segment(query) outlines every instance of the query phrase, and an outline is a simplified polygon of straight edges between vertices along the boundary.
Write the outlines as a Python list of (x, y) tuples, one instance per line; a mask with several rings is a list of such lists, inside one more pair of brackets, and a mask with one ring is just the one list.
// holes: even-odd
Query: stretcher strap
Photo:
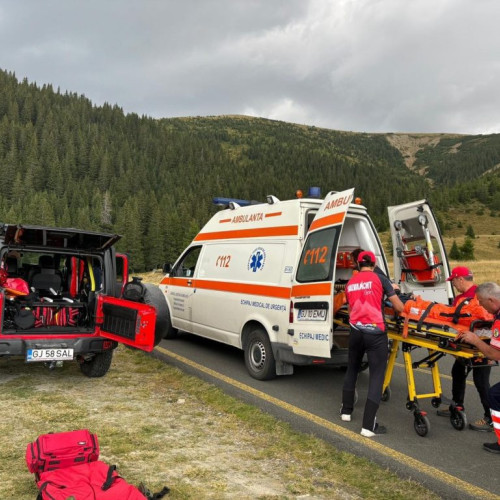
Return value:
[(461, 314), (461, 311), (464, 306), (469, 304), (470, 300), (464, 300), (457, 305), (455, 311), (452, 313), (446, 313), (442, 312), (441, 311), (440, 316), (447, 317), (451, 317), (451, 320), (453, 324), (457, 324), (460, 318), (468, 317), (472, 316), (468, 313)]
[(431, 302), (424, 311), (419, 319), (419, 320), (417, 324), (417, 331), (419, 332), (421, 331), (422, 325), (425, 319), (428, 315), (436, 303), (435, 302)]
[(403, 329), (402, 338), (406, 339), (408, 337), (409, 333), (409, 328), (408, 330), (409, 322), (409, 317), (405, 317), (403, 325)]

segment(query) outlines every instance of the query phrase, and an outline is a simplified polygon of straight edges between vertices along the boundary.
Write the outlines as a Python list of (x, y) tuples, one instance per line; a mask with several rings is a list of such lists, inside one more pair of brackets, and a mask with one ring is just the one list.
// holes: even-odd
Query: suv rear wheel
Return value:
[(106, 351), (94, 354), (91, 358), (87, 360), (83, 358), (80, 362), (80, 369), (82, 373), (88, 377), (92, 378), (96, 378), (104, 376), (108, 371), (111, 365), (113, 353), (113, 350)]

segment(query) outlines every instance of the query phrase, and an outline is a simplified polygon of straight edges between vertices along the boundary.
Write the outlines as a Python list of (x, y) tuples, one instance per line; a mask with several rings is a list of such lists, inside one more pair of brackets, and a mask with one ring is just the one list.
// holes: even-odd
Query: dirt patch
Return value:
[[(400, 151), (404, 159), (407, 168), (413, 171), (416, 171), (414, 167), (418, 151), (426, 147), (437, 145), (442, 137), (442, 135), (420, 135), (398, 134), (387, 134), (387, 139), (391, 145)], [(425, 169), (421, 169), (418, 173), (424, 176), (425, 172)]]

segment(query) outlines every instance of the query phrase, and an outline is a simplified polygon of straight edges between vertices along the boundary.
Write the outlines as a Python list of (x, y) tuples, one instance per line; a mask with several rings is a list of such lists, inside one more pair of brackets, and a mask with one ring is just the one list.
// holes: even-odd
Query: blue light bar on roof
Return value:
[(236, 203), (240, 206), (247, 206), (251, 204), (252, 204), (252, 202), (248, 200), (243, 200), (231, 198), (218, 197), (214, 197), (213, 199), (213, 203), (218, 206), (225, 207), (229, 206), (230, 201), (231, 202)]
[(309, 187), (308, 197), (311, 198), (321, 198), (321, 191), (320, 187)]

